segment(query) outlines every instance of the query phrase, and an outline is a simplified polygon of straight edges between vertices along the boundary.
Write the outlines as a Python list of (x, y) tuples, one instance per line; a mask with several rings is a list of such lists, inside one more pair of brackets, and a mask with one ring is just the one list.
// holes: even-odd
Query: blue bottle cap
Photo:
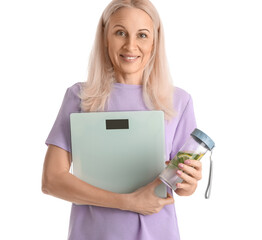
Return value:
[(214, 142), (210, 137), (200, 130), (196, 128), (195, 129), (191, 134), (192, 137), (198, 141), (199, 141), (204, 143), (206, 148), (211, 151), (214, 148), (215, 144)]

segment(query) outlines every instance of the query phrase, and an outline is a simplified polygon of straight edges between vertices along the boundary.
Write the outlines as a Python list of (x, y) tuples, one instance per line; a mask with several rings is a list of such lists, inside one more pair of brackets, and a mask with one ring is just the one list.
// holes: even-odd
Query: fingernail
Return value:
[(179, 168), (183, 168), (184, 165), (181, 163), (178, 164)]
[(181, 175), (182, 171), (178, 170), (177, 173), (179, 175)]
[(185, 160), (184, 163), (186, 164), (190, 164), (190, 160)]

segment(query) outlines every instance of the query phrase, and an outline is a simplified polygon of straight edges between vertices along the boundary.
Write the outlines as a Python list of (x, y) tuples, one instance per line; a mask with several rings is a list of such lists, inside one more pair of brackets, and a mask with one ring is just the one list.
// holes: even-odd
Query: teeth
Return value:
[(122, 56), (126, 59), (129, 60), (133, 60), (137, 58), (138, 57), (130, 57)]

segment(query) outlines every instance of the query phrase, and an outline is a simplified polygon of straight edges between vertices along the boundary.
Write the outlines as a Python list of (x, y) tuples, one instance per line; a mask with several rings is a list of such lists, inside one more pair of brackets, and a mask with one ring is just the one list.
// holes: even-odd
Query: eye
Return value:
[(126, 33), (124, 31), (120, 30), (119, 29), (116, 33), (117, 36), (124, 36), (122, 37), (126, 36)]
[(147, 34), (143, 33), (139, 33), (139, 37), (142, 38), (147, 38), (148, 37)]

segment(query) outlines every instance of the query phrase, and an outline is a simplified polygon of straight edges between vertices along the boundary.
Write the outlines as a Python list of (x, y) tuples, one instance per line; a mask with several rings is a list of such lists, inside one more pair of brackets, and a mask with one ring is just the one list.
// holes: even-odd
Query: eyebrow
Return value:
[[(118, 24), (116, 25), (112, 28), (120, 27), (125, 28), (123, 29), (127, 29), (123, 26)], [(146, 31), (150, 33), (151, 32), (147, 29), (140, 29), (137, 31)]]

